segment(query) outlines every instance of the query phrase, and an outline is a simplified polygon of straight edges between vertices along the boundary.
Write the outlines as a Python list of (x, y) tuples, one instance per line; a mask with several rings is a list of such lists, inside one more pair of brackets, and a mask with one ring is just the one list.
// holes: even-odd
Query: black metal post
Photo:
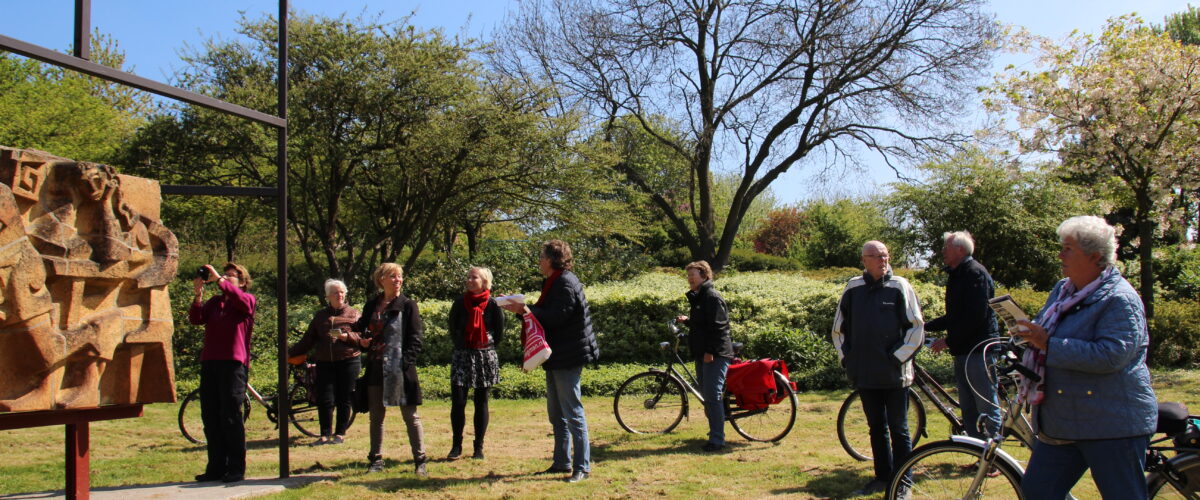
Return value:
[(91, 28), (90, 23), (90, 0), (75, 0), (74, 37), (74, 56), (81, 59), (90, 60), (90, 32)]
[(280, 478), (289, 478), (288, 426), (283, 418), (290, 413), (290, 398), (286, 397), (288, 382), (287, 348), (288, 340), (287, 307), (287, 288), (288, 278), (286, 225), (288, 205), (287, 186), (287, 151), (288, 129), (286, 122), (288, 114), (288, 80), (287, 76), (288, 54), (288, 0), (279, 0), (278, 55), (278, 115), (286, 123), (277, 129), (277, 256), (278, 338), (279, 362), (278, 400), (280, 421), (279, 430), (279, 468)]

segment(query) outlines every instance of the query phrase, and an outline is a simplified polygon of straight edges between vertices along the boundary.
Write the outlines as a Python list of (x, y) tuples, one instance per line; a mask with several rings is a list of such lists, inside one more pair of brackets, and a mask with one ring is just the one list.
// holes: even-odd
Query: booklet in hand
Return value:
[(494, 299), (498, 305), (503, 306), (511, 304), (524, 304), (524, 300), (525, 296), (522, 294), (513, 294), (511, 295), (507, 295), (496, 297)]
[(1026, 331), (1028, 328), (1018, 324), (1018, 320), (1024, 320), (1028, 321), (1028, 317), (1011, 296), (1006, 294), (989, 300), (989, 305), (1001, 319), (1004, 323), (1008, 331)]

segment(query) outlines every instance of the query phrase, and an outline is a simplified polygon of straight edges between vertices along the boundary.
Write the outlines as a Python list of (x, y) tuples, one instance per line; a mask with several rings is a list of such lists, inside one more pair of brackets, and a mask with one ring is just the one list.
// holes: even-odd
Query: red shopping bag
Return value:
[(522, 368), (526, 371), (530, 371), (544, 363), (551, 356), (551, 349), (546, 341), (544, 329), (540, 323), (532, 313), (528, 313), (523, 316), (522, 342), (524, 347), (524, 360)]

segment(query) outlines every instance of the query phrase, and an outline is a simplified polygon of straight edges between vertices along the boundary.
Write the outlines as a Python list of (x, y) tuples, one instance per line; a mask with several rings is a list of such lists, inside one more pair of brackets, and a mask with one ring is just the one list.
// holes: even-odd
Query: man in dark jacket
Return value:
[(543, 244), (539, 259), (539, 271), (545, 278), (541, 295), (536, 303), (528, 305), (516, 303), (502, 306), (507, 310), (520, 314), (532, 314), (544, 328), (547, 342), (551, 350), (550, 358), (542, 365), (546, 373), (548, 417), (553, 428), (555, 441), (552, 465), (542, 473), (572, 473), (565, 481), (573, 483), (587, 479), (590, 472), (590, 446), (586, 418), (581, 398), (581, 374), (583, 366), (598, 360), (599, 350), (592, 328), (589, 309), (582, 284), (573, 272), (573, 257), (569, 245), (561, 240), (552, 240)]
[(708, 441), (703, 447), (703, 451), (719, 451), (725, 446), (724, 431), (725, 414), (722, 398), (728, 368), (734, 356), (726, 303), (721, 295), (713, 288), (711, 268), (707, 262), (699, 261), (688, 264), (685, 268), (690, 289), (686, 296), (690, 304), (690, 316), (678, 316), (677, 321), (686, 323), (691, 331), (688, 341), (690, 350), (695, 360), (696, 373), (700, 380), (701, 391), (705, 401), (705, 412), (709, 425)]
[(914, 380), (913, 359), (924, 341), (923, 320), (918, 299), (912, 287), (904, 278), (892, 275), (887, 247), (879, 241), (870, 241), (863, 246), (862, 256), (865, 272), (847, 282), (836, 313), (832, 333), (833, 344), (853, 386), (858, 390), (870, 431), (875, 477), (853, 495), (867, 495), (883, 491), (895, 470), (910, 455), (912, 446), (907, 423), (907, 389)]
[(988, 371), (995, 362), (995, 352), (988, 353), (978, 344), (998, 335), (998, 326), (988, 302), (994, 295), (994, 282), (985, 267), (972, 257), (975, 242), (967, 231), (945, 232), (942, 253), (948, 276), (945, 292), (945, 315), (930, 321), (925, 325), (925, 331), (947, 331), (946, 337), (933, 342), (931, 349), (936, 353), (948, 348), (954, 357), (954, 370), (964, 425), (969, 435), (980, 438), (987, 438), (981, 428), (989, 435), (998, 432), (1000, 427), (1000, 414), (996, 391), (995, 378)]

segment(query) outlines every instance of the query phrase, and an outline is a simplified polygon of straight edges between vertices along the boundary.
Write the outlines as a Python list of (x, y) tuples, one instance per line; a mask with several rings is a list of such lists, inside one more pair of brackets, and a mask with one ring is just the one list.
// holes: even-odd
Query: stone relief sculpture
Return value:
[(119, 174), (110, 166), (64, 159), (44, 152), (0, 147), (0, 411), (25, 411), (92, 407), (111, 404), (170, 402), (175, 400), (172, 343), (173, 324), (167, 286), (177, 273), (178, 247), (176, 237), (160, 221), (161, 196), (157, 181)]

